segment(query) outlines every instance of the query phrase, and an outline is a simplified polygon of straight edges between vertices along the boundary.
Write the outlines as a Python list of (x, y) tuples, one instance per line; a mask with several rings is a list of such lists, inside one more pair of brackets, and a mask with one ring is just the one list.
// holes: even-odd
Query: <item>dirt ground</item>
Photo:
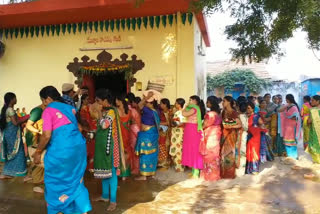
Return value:
[[(118, 209), (114, 213), (203, 213), (320, 213), (320, 181), (319, 176), (312, 180), (304, 179), (303, 174), (312, 172), (320, 174), (320, 166), (312, 164), (309, 155), (300, 150), (300, 157), (296, 164), (302, 168), (298, 169), (292, 169), (293, 165), (289, 164), (278, 158), (273, 162), (269, 162), (263, 165), (260, 175), (255, 176), (249, 175), (244, 175), (232, 180), (222, 180), (213, 183), (188, 178), (189, 171), (182, 173), (176, 173), (172, 169), (165, 171), (158, 171), (155, 179), (151, 179), (147, 181), (135, 181), (131, 179), (119, 182), (118, 197)], [(10, 180), (0, 181), (0, 214), (13, 214), (17, 213), (34, 214), (46, 213), (46, 208), (43, 196), (32, 192), (33, 183), (23, 183), (23, 178), (15, 178)], [(85, 181), (90, 193), (91, 198), (95, 198), (101, 194), (101, 184), (99, 180), (94, 179), (88, 174)], [(106, 213), (107, 204), (100, 202), (92, 202), (93, 208), (92, 213)]]

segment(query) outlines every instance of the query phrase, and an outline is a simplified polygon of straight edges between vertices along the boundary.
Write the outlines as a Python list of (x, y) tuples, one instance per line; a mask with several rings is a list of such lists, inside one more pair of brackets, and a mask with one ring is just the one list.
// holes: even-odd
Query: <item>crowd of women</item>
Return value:
[[(0, 126), (1, 130), (1, 160), (5, 162), (0, 179), (8, 179), (18, 176), (25, 176), (24, 181), (32, 179), (35, 184), (34, 192), (43, 192), (42, 184), (45, 184), (45, 196), (48, 206), (48, 213), (85, 213), (91, 210), (88, 190), (85, 187), (83, 178), (86, 170), (92, 172), (93, 176), (102, 181), (102, 196), (94, 200), (110, 202), (108, 210), (115, 210), (119, 176), (123, 181), (132, 176), (137, 180), (145, 180), (156, 175), (156, 170), (165, 170), (172, 166), (179, 173), (190, 167), (192, 177), (212, 181), (227, 178), (232, 179), (236, 177), (236, 169), (243, 169), (242, 174), (257, 174), (260, 170), (260, 165), (268, 161), (273, 161), (275, 156), (298, 160), (297, 143), (303, 138), (304, 148), (312, 156), (314, 163), (320, 163), (320, 96), (304, 97), (304, 104), (300, 110), (292, 94), (286, 95), (286, 104), (284, 104), (281, 95), (272, 96), (268, 93), (263, 97), (240, 97), (236, 100), (229, 95), (222, 99), (214, 96), (208, 97), (206, 104), (197, 96), (191, 96), (187, 102), (182, 98), (178, 98), (172, 107), (169, 100), (161, 97), (160, 93), (154, 90), (145, 91), (142, 99), (132, 94), (113, 94), (104, 89), (96, 91), (95, 101), (91, 102), (87, 89), (83, 89), (82, 93), (74, 93), (72, 85), (63, 86), (63, 97), (54, 86), (47, 86), (40, 91), (41, 104), (32, 110), (29, 117), (18, 118), (14, 109), (17, 99), (14, 93), (7, 93), (4, 97), (4, 105), (1, 112)], [(28, 157), (32, 159), (31, 177), (27, 176), (27, 166), (26, 161)], [(74, 96), (81, 94), (78, 106), (74, 101)], [(29, 150), (23, 149), (24, 138)], [(21, 129), (21, 124), (26, 124), (25, 130)]]

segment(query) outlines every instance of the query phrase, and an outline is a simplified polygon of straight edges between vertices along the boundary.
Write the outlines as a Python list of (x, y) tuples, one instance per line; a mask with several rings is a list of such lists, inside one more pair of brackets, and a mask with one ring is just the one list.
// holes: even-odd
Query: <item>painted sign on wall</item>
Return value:
[(159, 76), (153, 76), (150, 80), (150, 82), (160, 84), (167, 86), (172, 86), (174, 82), (174, 77), (171, 75), (163, 75)]
[(109, 36), (93, 37), (87, 37), (86, 43), (88, 44), (92, 44), (96, 45), (97, 44), (114, 43), (118, 43), (122, 41), (122, 39), (120, 35), (117, 35), (113, 36)]

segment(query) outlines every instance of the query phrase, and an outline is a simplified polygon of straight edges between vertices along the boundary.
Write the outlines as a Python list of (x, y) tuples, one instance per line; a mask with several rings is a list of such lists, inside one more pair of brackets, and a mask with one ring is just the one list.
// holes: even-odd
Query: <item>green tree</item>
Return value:
[[(320, 0), (190, 0), (190, 10), (195, 11), (203, 11), (207, 14), (211, 14), (218, 11), (228, 11), (236, 21), (226, 27), (225, 31), (227, 38), (236, 42), (237, 47), (230, 49), (234, 58), (242, 61), (242, 63), (256, 61), (258, 62), (269, 58), (274, 55), (281, 57), (283, 53), (279, 45), (293, 36), (293, 32), (297, 30), (301, 30), (307, 33), (308, 46), (315, 51), (320, 51)], [(142, 4), (145, 0), (135, 0), (137, 5)]]
[(260, 93), (262, 89), (268, 87), (271, 83), (267, 80), (259, 78), (249, 69), (235, 69), (233, 70), (224, 72), (220, 74), (214, 76), (210, 75), (207, 76), (207, 88), (208, 92), (213, 91), (214, 91), (214, 89), (223, 87), (226, 89), (234, 89), (236, 83), (241, 83), (245, 86), (245, 90), (249, 90), (251, 92), (256, 93)]
[(208, 14), (218, 11), (230, 11), (231, 16), (235, 18), (235, 22), (227, 26), (225, 30), (228, 39), (234, 40), (238, 46), (230, 50), (234, 58), (241, 59), (244, 64), (248, 58), (251, 63), (251, 61), (259, 61), (270, 58), (273, 55), (282, 56), (283, 52), (280, 48), (280, 44), (293, 36), (293, 31), (300, 30), (307, 32), (308, 46), (314, 50), (320, 50), (320, 0), (202, 0), (198, 1), (192, 0), (192, 6), (193, 10), (203, 10)]

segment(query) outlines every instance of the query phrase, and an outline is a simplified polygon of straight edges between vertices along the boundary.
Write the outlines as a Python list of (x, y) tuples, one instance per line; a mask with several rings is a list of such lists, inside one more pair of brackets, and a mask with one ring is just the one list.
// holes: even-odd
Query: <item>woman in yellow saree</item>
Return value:
[(311, 106), (310, 102), (311, 100), (310, 96), (304, 96), (303, 98), (304, 104), (302, 105), (301, 112), (301, 116), (303, 123), (303, 143), (305, 151), (308, 145), (309, 139), (309, 137), (310, 127), (308, 123), (308, 119), (310, 115), (310, 110)]
[(314, 163), (316, 163), (320, 164), (320, 96), (318, 95), (314, 95), (311, 100), (311, 104), (313, 108), (310, 109), (310, 116), (307, 123), (311, 124), (309, 136), (309, 144), (306, 150), (311, 156)]

